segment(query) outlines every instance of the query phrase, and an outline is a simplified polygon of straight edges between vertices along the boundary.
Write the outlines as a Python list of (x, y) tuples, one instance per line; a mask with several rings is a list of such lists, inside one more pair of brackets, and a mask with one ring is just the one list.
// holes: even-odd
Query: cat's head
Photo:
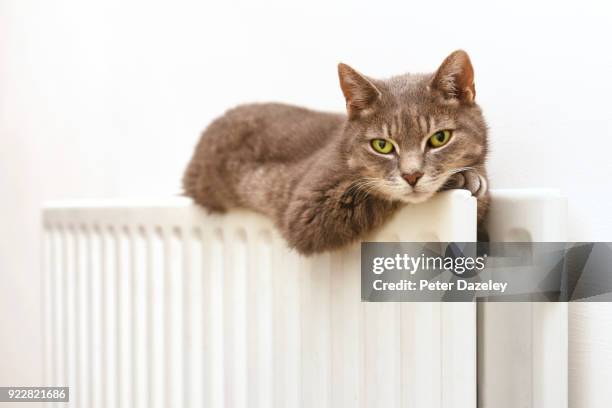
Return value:
[(346, 100), (348, 119), (344, 132), (344, 146), (349, 170), (357, 176), (360, 189), (394, 201), (414, 203), (425, 201), (442, 188), (452, 175), (475, 166), (482, 166), (487, 152), (487, 128), (481, 110), (475, 102), (474, 72), (466, 51), (457, 50), (447, 57), (434, 74), (407, 74), (384, 80), (377, 80), (364, 76), (345, 64), (339, 64), (338, 68), (341, 87)]

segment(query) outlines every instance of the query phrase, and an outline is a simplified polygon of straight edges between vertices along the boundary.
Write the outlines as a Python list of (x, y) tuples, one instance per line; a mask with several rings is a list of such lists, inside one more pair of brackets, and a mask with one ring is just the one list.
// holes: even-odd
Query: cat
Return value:
[(338, 64), (340, 86), (346, 101), (346, 114), (326, 113), (278, 103), (249, 104), (233, 108), (212, 122), (203, 133), (183, 177), (184, 193), (213, 213), (239, 207), (251, 209), (270, 217), (290, 246), (305, 255), (341, 248), (379, 226), (404, 204), (424, 202), (439, 191), (452, 188), (468, 189), (477, 199), (477, 216), (480, 224), (488, 208), (489, 198), (485, 162), (487, 151), (487, 126), (481, 110), (475, 101), (474, 71), (468, 54), (461, 49), (449, 54), (434, 74), (404, 74), (383, 81), (367, 77), (345, 64)]

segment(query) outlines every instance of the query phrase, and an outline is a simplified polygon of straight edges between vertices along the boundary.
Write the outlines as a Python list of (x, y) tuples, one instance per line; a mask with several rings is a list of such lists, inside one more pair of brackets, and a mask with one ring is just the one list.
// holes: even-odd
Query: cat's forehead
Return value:
[(433, 95), (430, 88), (431, 74), (405, 74), (387, 79), (380, 84), (383, 97), (382, 109), (380, 113), (384, 114), (389, 113), (393, 115), (399, 110), (410, 116), (429, 116), (448, 115), (453, 113), (455, 107), (448, 105), (445, 106), (440, 104), (440, 99)]
[(429, 85), (431, 78), (431, 74), (406, 74), (393, 77), (384, 81), (382, 92), (385, 100), (379, 113), (384, 121), (422, 122), (424, 120), (431, 121), (435, 120), (439, 122), (452, 121), (456, 113), (456, 106), (449, 104), (440, 104), (440, 99), (432, 95)]
[(405, 101), (418, 100), (428, 96), (429, 92), (428, 86), (431, 79), (431, 74), (404, 74), (402, 75), (394, 76), (384, 81), (385, 89), (388, 96), (399, 101)]
[(387, 137), (401, 141), (415, 138), (420, 140), (421, 136), (443, 129), (451, 129), (457, 126), (457, 109), (454, 105), (440, 104), (439, 99), (432, 95), (429, 85), (433, 74), (404, 74), (381, 81), (375, 83), (383, 95), (382, 102), (369, 119), (365, 121), (367, 129), (366, 133), (371, 137), (375, 135)]

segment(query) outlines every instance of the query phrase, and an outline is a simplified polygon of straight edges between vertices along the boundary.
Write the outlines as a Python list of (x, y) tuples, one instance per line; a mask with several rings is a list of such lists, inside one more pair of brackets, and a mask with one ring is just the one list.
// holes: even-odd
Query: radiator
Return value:
[[(477, 346), (477, 305), (469, 303), (361, 303), (359, 245), (305, 259), (289, 249), (267, 218), (245, 211), (234, 211), (224, 215), (209, 215), (185, 198), (139, 201), (103, 200), (48, 203), (44, 209), (44, 255), (43, 266), (45, 355), (45, 384), (71, 387), (72, 407), (237, 407), (389, 407), (476, 408), (477, 401), (477, 353), (494, 360), (504, 359), (503, 338), (496, 347)], [(451, 191), (437, 195), (430, 202), (405, 207), (367, 241), (472, 241), (476, 239), (475, 201), (466, 191)], [(561, 215), (564, 201), (552, 192), (521, 194), (499, 191), (493, 194), (493, 207), (498, 209), (489, 226), (492, 239), (521, 239), (562, 234), (554, 229), (560, 222), (548, 211), (553, 207)], [(498, 391), (493, 384), (485, 406), (494, 407)], [(562, 320), (567, 310), (552, 305), (553, 319)], [(537, 325), (522, 342), (540, 338)], [(537, 408), (561, 406), (543, 398)], [(564, 370), (562, 350), (553, 356), (563, 361), (554, 368)], [(492, 367), (478, 364), (494, 378)], [(550, 315), (533, 313), (535, 317), (550, 320)], [(520, 358), (539, 359), (531, 354)]]

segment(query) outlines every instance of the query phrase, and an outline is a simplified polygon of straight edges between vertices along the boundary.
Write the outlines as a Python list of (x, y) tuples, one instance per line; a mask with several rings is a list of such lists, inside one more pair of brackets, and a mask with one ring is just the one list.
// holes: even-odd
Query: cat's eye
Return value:
[(430, 146), (435, 148), (440, 147), (448, 143), (452, 135), (452, 131), (450, 130), (440, 130), (431, 135), (428, 141), (428, 143)]
[(393, 144), (389, 141), (384, 139), (372, 139), (371, 143), (372, 148), (377, 152), (383, 154), (389, 154), (393, 152), (394, 148)]

